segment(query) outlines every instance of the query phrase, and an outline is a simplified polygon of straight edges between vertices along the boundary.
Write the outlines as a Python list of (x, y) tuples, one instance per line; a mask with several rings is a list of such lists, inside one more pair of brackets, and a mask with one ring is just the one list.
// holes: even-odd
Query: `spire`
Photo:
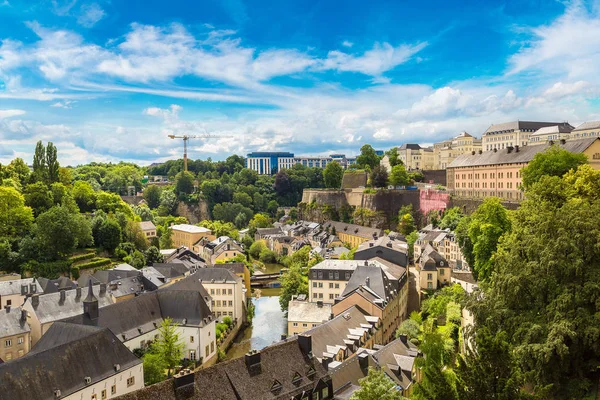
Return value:
[(99, 308), (98, 299), (94, 296), (92, 283), (92, 279), (90, 278), (88, 286), (88, 293), (86, 298), (83, 302), (84, 314), (88, 316), (92, 320), (98, 319), (99, 315)]
[(84, 302), (89, 302), (98, 301), (93, 292), (92, 280), (91, 276), (88, 282), (88, 293), (86, 299), (85, 298)]

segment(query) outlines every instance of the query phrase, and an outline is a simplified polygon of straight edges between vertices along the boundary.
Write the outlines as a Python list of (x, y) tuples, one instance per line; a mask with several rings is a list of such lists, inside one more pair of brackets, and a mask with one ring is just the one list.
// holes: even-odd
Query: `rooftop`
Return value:
[(376, 238), (383, 235), (383, 230), (378, 228), (374, 228), (366, 227), (359, 225), (350, 224), (342, 222), (332, 221), (331, 220), (323, 223), (322, 225), (325, 229), (328, 228), (335, 228), (336, 232), (338, 236), (343, 233), (358, 236), (367, 239), (371, 239)]
[(564, 124), (560, 122), (547, 122), (525, 121), (512, 121), (510, 122), (495, 124), (491, 125), (484, 133), (484, 135), (516, 131), (516, 130), (525, 131), (529, 131), (533, 132), (543, 127), (548, 126), (554, 126)]
[(26, 320), (26, 315), (23, 319), (22, 309), (19, 307), (7, 307), (0, 311), (0, 338), (21, 334), (25, 333), (30, 332), (30, 327)]
[(143, 231), (151, 231), (156, 230), (156, 226), (154, 225), (152, 221), (142, 221), (141, 223), (140, 221), (140, 226), (142, 230)]
[(583, 123), (579, 125), (573, 130), (574, 132), (579, 131), (594, 129), (600, 129), (600, 121), (589, 121)]
[(331, 313), (331, 305), (325, 304), (319, 304), (306, 301), (307, 300), (302, 301), (294, 299), (289, 302), (288, 311), (288, 321), (299, 322), (323, 322), (329, 320)]
[(173, 225), (172, 224), (171, 229), (188, 233), (205, 233), (210, 234), (211, 230), (206, 228), (188, 224), (179, 224), (177, 225)]
[(565, 133), (569, 133), (575, 128), (569, 124), (562, 124), (560, 125), (556, 125), (543, 127), (534, 132), (532, 136), (535, 135), (544, 135), (548, 134)]
[[(24, 279), (10, 280), (4, 281), (0, 281), (0, 296), (6, 296), (20, 294), (22, 293), (22, 286), (25, 285), (27, 286), (24, 294), (38, 293), (42, 293), (43, 289), (37, 281), (33, 278), (26, 278)], [(32, 285), (34, 286), (32, 291)]]
[(208, 284), (213, 283), (237, 283), (242, 280), (228, 269), (226, 268), (208, 267), (210, 268), (201, 268), (190, 276), (199, 281), (199, 282)]
[(76, 282), (71, 281), (69, 278), (63, 276), (56, 279), (38, 278), (37, 280), (41, 287), (44, 293), (55, 293), (61, 290), (65, 290), (74, 289), (78, 286)]

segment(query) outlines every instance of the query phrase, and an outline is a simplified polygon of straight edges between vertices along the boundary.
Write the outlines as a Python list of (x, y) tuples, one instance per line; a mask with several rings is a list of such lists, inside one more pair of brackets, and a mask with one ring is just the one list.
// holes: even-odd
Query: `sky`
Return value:
[(0, 162), (5, 163), (18, 156), (30, 164), (36, 141), (51, 141), (57, 146), (61, 165), (76, 165), (96, 161), (131, 161), (143, 165), (182, 157), (182, 141), (169, 139), (167, 135), (213, 134), (221, 137), (210, 139), (190, 139), (189, 158), (221, 160), (232, 154), (246, 155), (250, 151), (290, 151), (298, 155), (356, 154), (365, 142), (381, 150), (407, 142), (430, 143), (451, 138), (464, 130), (478, 137), (492, 124), (516, 120), (568, 121), (573, 125), (600, 118), (600, 1), (500, 0), (450, 2), (443, 0), (402, 1), (312, 0), (285, 1), (247, 0), (162, 1), (152, 0), (0, 0)]

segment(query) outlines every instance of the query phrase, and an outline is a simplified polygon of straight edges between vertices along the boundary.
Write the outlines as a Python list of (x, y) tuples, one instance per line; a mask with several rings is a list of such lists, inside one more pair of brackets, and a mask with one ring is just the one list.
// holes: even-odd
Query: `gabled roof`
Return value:
[(62, 276), (56, 279), (38, 278), (37, 280), (41, 287), (44, 293), (55, 293), (61, 290), (65, 290), (74, 289), (79, 285), (66, 277)]
[[(0, 381), (2, 385), (0, 392), (0, 399), (12, 400), (55, 399), (54, 390), (59, 389), (63, 398), (117, 374), (115, 364), (120, 365), (120, 372), (143, 363), (117, 340), (113, 334), (107, 329), (55, 322), (28, 355), (0, 365)], [(85, 377), (91, 378), (91, 383), (86, 386)]]
[(563, 124), (560, 122), (546, 122), (524, 121), (512, 121), (507, 123), (495, 124), (491, 125), (485, 132), (484, 135), (491, 134), (495, 133), (508, 132), (519, 130), (535, 131), (545, 126), (550, 126)]
[(579, 131), (594, 129), (600, 129), (600, 121), (589, 121), (583, 123), (579, 125), (573, 130), (574, 132)]
[(541, 135), (559, 133), (569, 133), (575, 128), (569, 124), (562, 124), (560, 125), (556, 125), (552, 126), (542, 127), (532, 134), (532, 136), (537, 135)]
[(352, 275), (341, 296), (344, 297), (360, 286), (367, 287), (383, 300), (386, 301), (390, 301), (397, 294), (398, 288), (397, 281), (388, 278), (381, 265), (375, 265), (359, 265)]
[[(6, 296), (10, 295), (21, 294), (22, 286), (25, 285), (27, 286), (27, 290), (26, 294), (37, 293), (42, 293), (43, 289), (42, 288), (35, 278), (24, 278), (26, 279), (21, 279), (4, 281), (0, 281), (0, 296)], [(35, 287), (35, 292), (30, 291), (33, 284)]]
[(237, 283), (241, 281), (241, 278), (237, 276), (228, 269), (224, 268), (216, 267), (209, 267), (207, 268), (201, 268), (193, 274), (191, 276), (198, 280), (202, 283), (210, 284), (211, 283)]
[(343, 233), (358, 236), (367, 239), (372, 239), (383, 235), (383, 230), (378, 228), (374, 228), (366, 227), (359, 225), (350, 224), (342, 222), (334, 221), (329, 220), (323, 223), (323, 228), (335, 228), (338, 236)]
[(400, 150), (408, 150), (406, 149), (415, 150), (419, 150), (423, 148), (418, 144), (405, 143), (398, 148)]
[(4, 309), (0, 310), (0, 338), (30, 332), (30, 327), (26, 320), (22, 318), (22, 309), (19, 307), (7, 307)]
[(173, 262), (171, 263), (155, 263), (151, 266), (160, 273), (167, 278), (177, 278), (183, 276), (190, 271), (184, 264), (180, 263)]
[(142, 221), (141, 223), (140, 221), (140, 226), (142, 230), (143, 231), (151, 231), (156, 230), (156, 226), (154, 225), (152, 221)]

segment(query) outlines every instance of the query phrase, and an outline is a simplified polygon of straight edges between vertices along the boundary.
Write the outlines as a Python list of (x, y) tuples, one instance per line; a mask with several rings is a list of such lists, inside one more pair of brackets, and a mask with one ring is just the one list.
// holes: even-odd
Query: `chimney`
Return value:
[(23, 309), (21, 309), (21, 322), (26, 322), (27, 318), (27, 311)]
[(364, 262), (364, 266), (368, 266), (368, 260), (365, 260)]
[(311, 335), (301, 334), (299, 335), (298, 336), (298, 343), (303, 353), (306, 355), (312, 354), (312, 339)]
[(560, 143), (561, 145), (565, 145), (566, 144), (566, 140), (564, 139), (560, 139)]
[(10, 305), (6, 305), (5, 307), (6, 313), (10, 313), (11, 306)]
[(477, 152), (473, 151), (472, 150), (471, 155), (475, 155), (476, 153)]
[(331, 358), (327, 356), (323, 356), (322, 361), (321, 360), (322, 366), (326, 369), (324, 370), (328, 370), (328, 367), (330, 363), (332, 360)]
[(392, 242), (391, 241), (387, 243), (387, 247), (390, 248), (392, 248)]
[(496, 153), (497, 152), (497, 148), (495, 148), (492, 150)]
[(359, 361), (359, 365), (362, 371), (363, 370), (367, 370), (368, 368), (368, 355), (366, 352), (362, 352), (357, 356)]
[(317, 304), (318, 308), (322, 308), (323, 306), (323, 301), (317, 301)]
[(478, 152), (478, 154), (482, 154), (483, 151), (480, 149)]
[(101, 283), (100, 286), (99, 294), (102, 295), (106, 292), (107, 286), (105, 283)]
[(245, 363), (247, 368), (252, 368), (258, 366), (260, 366), (261, 362), (261, 353), (255, 350), (251, 350), (251, 351), (245, 354)]
[(400, 334), (398, 337), (404, 345), (408, 346), (408, 339), (407, 335), (403, 334)]
[(77, 287), (76, 290), (76, 299), (80, 299), (81, 297), (82, 291), (81, 287)]
[(368, 277), (366, 277), (365, 282), (365, 286), (367, 287), (371, 287), (369, 286), (370, 284), (370, 278)]
[(374, 245), (374, 243), (373, 242), (369, 242), (369, 247), (373, 247)]
[(39, 294), (36, 294), (32, 296), (31, 299), (32, 306), (35, 308), (39, 305)]
[(88, 293), (86, 298), (83, 302), (84, 314), (88, 316), (92, 320), (98, 319), (99, 315), (99, 310), (98, 299), (94, 296), (92, 284), (92, 280), (90, 278), (88, 285)]
[(518, 153), (519, 151), (519, 145), (516, 145), (515, 148), (515, 152)]
[(60, 303), (64, 303), (66, 299), (66, 291), (64, 290), (59, 291), (60, 295), (59, 301)]
[(511, 146), (507, 146), (507, 153), (510, 154), (513, 150), (514, 148)]

